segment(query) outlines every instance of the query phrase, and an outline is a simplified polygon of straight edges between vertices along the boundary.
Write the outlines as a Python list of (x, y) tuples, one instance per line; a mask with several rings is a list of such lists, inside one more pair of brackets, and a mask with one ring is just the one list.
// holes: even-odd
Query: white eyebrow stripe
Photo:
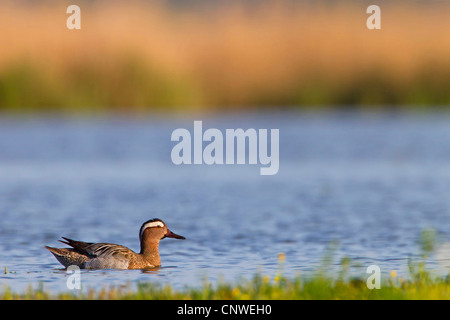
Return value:
[(142, 230), (140, 235), (142, 238), (142, 235), (147, 228), (154, 227), (164, 227), (164, 224), (160, 221), (152, 221), (154, 222), (149, 222), (145, 224), (142, 228)]
[(160, 221), (153, 221), (155, 222), (150, 222), (144, 225), (144, 229), (150, 227), (164, 227), (164, 224)]

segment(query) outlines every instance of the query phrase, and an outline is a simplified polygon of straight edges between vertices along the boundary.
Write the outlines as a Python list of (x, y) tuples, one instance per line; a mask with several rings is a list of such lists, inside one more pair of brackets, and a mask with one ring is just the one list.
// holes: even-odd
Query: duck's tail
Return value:
[(72, 265), (78, 266), (79, 268), (83, 269), (85, 263), (88, 259), (87, 257), (79, 253), (75, 252), (75, 250), (67, 248), (57, 248), (46, 246), (45, 247), (46, 249), (50, 251), (61, 264), (66, 268), (67, 268)]

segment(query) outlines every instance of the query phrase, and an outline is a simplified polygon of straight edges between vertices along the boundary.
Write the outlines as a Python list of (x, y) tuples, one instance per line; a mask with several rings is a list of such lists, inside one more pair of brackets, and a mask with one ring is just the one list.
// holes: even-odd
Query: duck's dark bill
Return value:
[(178, 235), (174, 233), (169, 230), (167, 230), (167, 232), (165, 236), (170, 238), (183, 239), (183, 240), (186, 238), (180, 235)]

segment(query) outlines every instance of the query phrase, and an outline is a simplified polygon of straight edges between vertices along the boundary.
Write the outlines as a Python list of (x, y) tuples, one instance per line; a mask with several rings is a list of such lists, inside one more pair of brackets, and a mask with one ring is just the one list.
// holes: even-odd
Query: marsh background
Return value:
[[(96, 271), (82, 273), (84, 285), (94, 287), (140, 281), (163, 281), (175, 286), (200, 283), (203, 277), (220, 278), (250, 277), (256, 272), (274, 274), (279, 268), (278, 253), (285, 253), (284, 272), (288, 275), (313, 272), (322, 267), (336, 274), (343, 258), (350, 258), (352, 272), (363, 275), (368, 264), (378, 264), (386, 274), (394, 269), (407, 278), (409, 259), (422, 259), (419, 236), (426, 227), (435, 230), (442, 247), (431, 255), (429, 266), (438, 274), (446, 274), (448, 263), (445, 245), (449, 235), (449, 190), (450, 120), (447, 110), (450, 100), (450, 6), (443, 1), (381, 1), (382, 30), (366, 29), (368, 1), (337, 2), (329, 1), (182, 1), (80, 1), (82, 30), (67, 30), (66, 25), (68, 1), (0, 1), (0, 112), (0, 267), (8, 267), (0, 282), (17, 289), (42, 283), (54, 290), (64, 290), (67, 276), (43, 245), (56, 245), (60, 235), (82, 240), (114, 242), (138, 250), (138, 229), (142, 222), (153, 217), (163, 218), (174, 231), (187, 237), (187, 241), (164, 240), (160, 249), (164, 268), (146, 273), (138, 271)], [(194, 120), (203, 120), (204, 128), (280, 128), (280, 173), (267, 178), (259, 175), (259, 166), (174, 166), (170, 159), (172, 130), (181, 127), (191, 129)], [(334, 248), (333, 262), (323, 264), (330, 246)]]

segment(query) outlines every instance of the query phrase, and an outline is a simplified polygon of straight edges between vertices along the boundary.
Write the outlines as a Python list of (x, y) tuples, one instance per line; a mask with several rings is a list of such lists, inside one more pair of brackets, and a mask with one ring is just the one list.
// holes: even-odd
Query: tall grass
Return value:
[(0, 38), (3, 44), (0, 53), (0, 111), (55, 110), (77, 111), (108, 110), (134, 112), (156, 109), (180, 110), (243, 108), (267, 106), (388, 105), (450, 105), (450, 59), (450, 5), (421, 6), (407, 3), (382, 3), (382, 30), (367, 30), (366, 2), (345, 2), (321, 4), (286, 1), (276, 1), (256, 3), (232, 2), (216, 6), (175, 6), (160, 2), (113, 2), (109, 1), (81, 2), (82, 30), (75, 31), (66, 29), (66, 7), (72, 2), (66, 1), (34, 2), (4, 1), (0, 4)]
[(336, 243), (331, 243), (325, 252), (322, 265), (314, 274), (307, 276), (298, 275), (292, 278), (285, 277), (283, 272), (286, 255), (282, 253), (278, 256), (279, 269), (271, 276), (257, 273), (250, 279), (241, 278), (237, 281), (231, 282), (219, 281), (213, 284), (205, 279), (201, 285), (193, 287), (188, 286), (181, 289), (175, 289), (168, 284), (164, 285), (158, 282), (140, 282), (134, 290), (127, 286), (83, 290), (53, 294), (45, 290), (41, 283), (35, 290), (31, 287), (23, 293), (14, 292), (7, 287), (0, 291), (0, 299), (4, 300), (23, 299), (45, 300), (50, 299), (76, 299), (115, 300), (120, 299), (177, 300), (181, 299), (198, 300), (261, 300), (328, 299), (348, 300), (397, 299), (413, 300), (434, 299), (450, 299), (450, 276), (443, 277), (433, 273), (426, 268), (426, 255), (435, 252), (437, 241), (437, 231), (427, 227), (421, 234), (419, 240), (420, 248), (424, 258), (418, 261), (408, 260), (409, 276), (404, 278), (398, 276), (396, 270), (392, 270), (387, 274), (383, 272), (379, 289), (374, 288), (370, 289), (367, 282), (372, 280), (363, 276), (357, 277), (351, 277), (348, 273), (351, 261), (348, 257), (341, 260), (341, 271), (336, 275), (330, 275), (324, 272), (331, 265), (336, 247)]
[(161, 300), (187, 299), (192, 300), (255, 300), (259, 299), (270, 300), (282, 299), (286, 300), (301, 299), (336, 299), (341, 300), (404, 299), (408, 300), (425, 299), (450, 299), (450, 283), (448, 278), (433, 277), (429, 272), (422, 269), (412, 271), (412, 277), (408, 280), (402, 280), (393, 270), (388, 277), (384, 276), (380, 289), (368, 289), (365, 278), (351, 278), (347, 279), (327, 277), (319, 274), (313, 277), (302, 277), (286, 278), (281, 274), (271, 277), (264, 275), (258, 274), (251, 278), (229, 283), (225, 282), (212, 283), (204, 282), (202, 286), (188, 287), (181, 289), (175, 289), (168, 285), (152, 282), (139, 283), (135, 290), (128, 287), (112, 287), (85, 291), (54, 293), (44, 290), (42, 286), (35, 289), (31, 287), (24, 292), (18, 293), (6, 288), (0, 291), (0, 300), (27, 299), (41, 300), (54, 299), (72, 299), (117, 300), (138, 299)]

